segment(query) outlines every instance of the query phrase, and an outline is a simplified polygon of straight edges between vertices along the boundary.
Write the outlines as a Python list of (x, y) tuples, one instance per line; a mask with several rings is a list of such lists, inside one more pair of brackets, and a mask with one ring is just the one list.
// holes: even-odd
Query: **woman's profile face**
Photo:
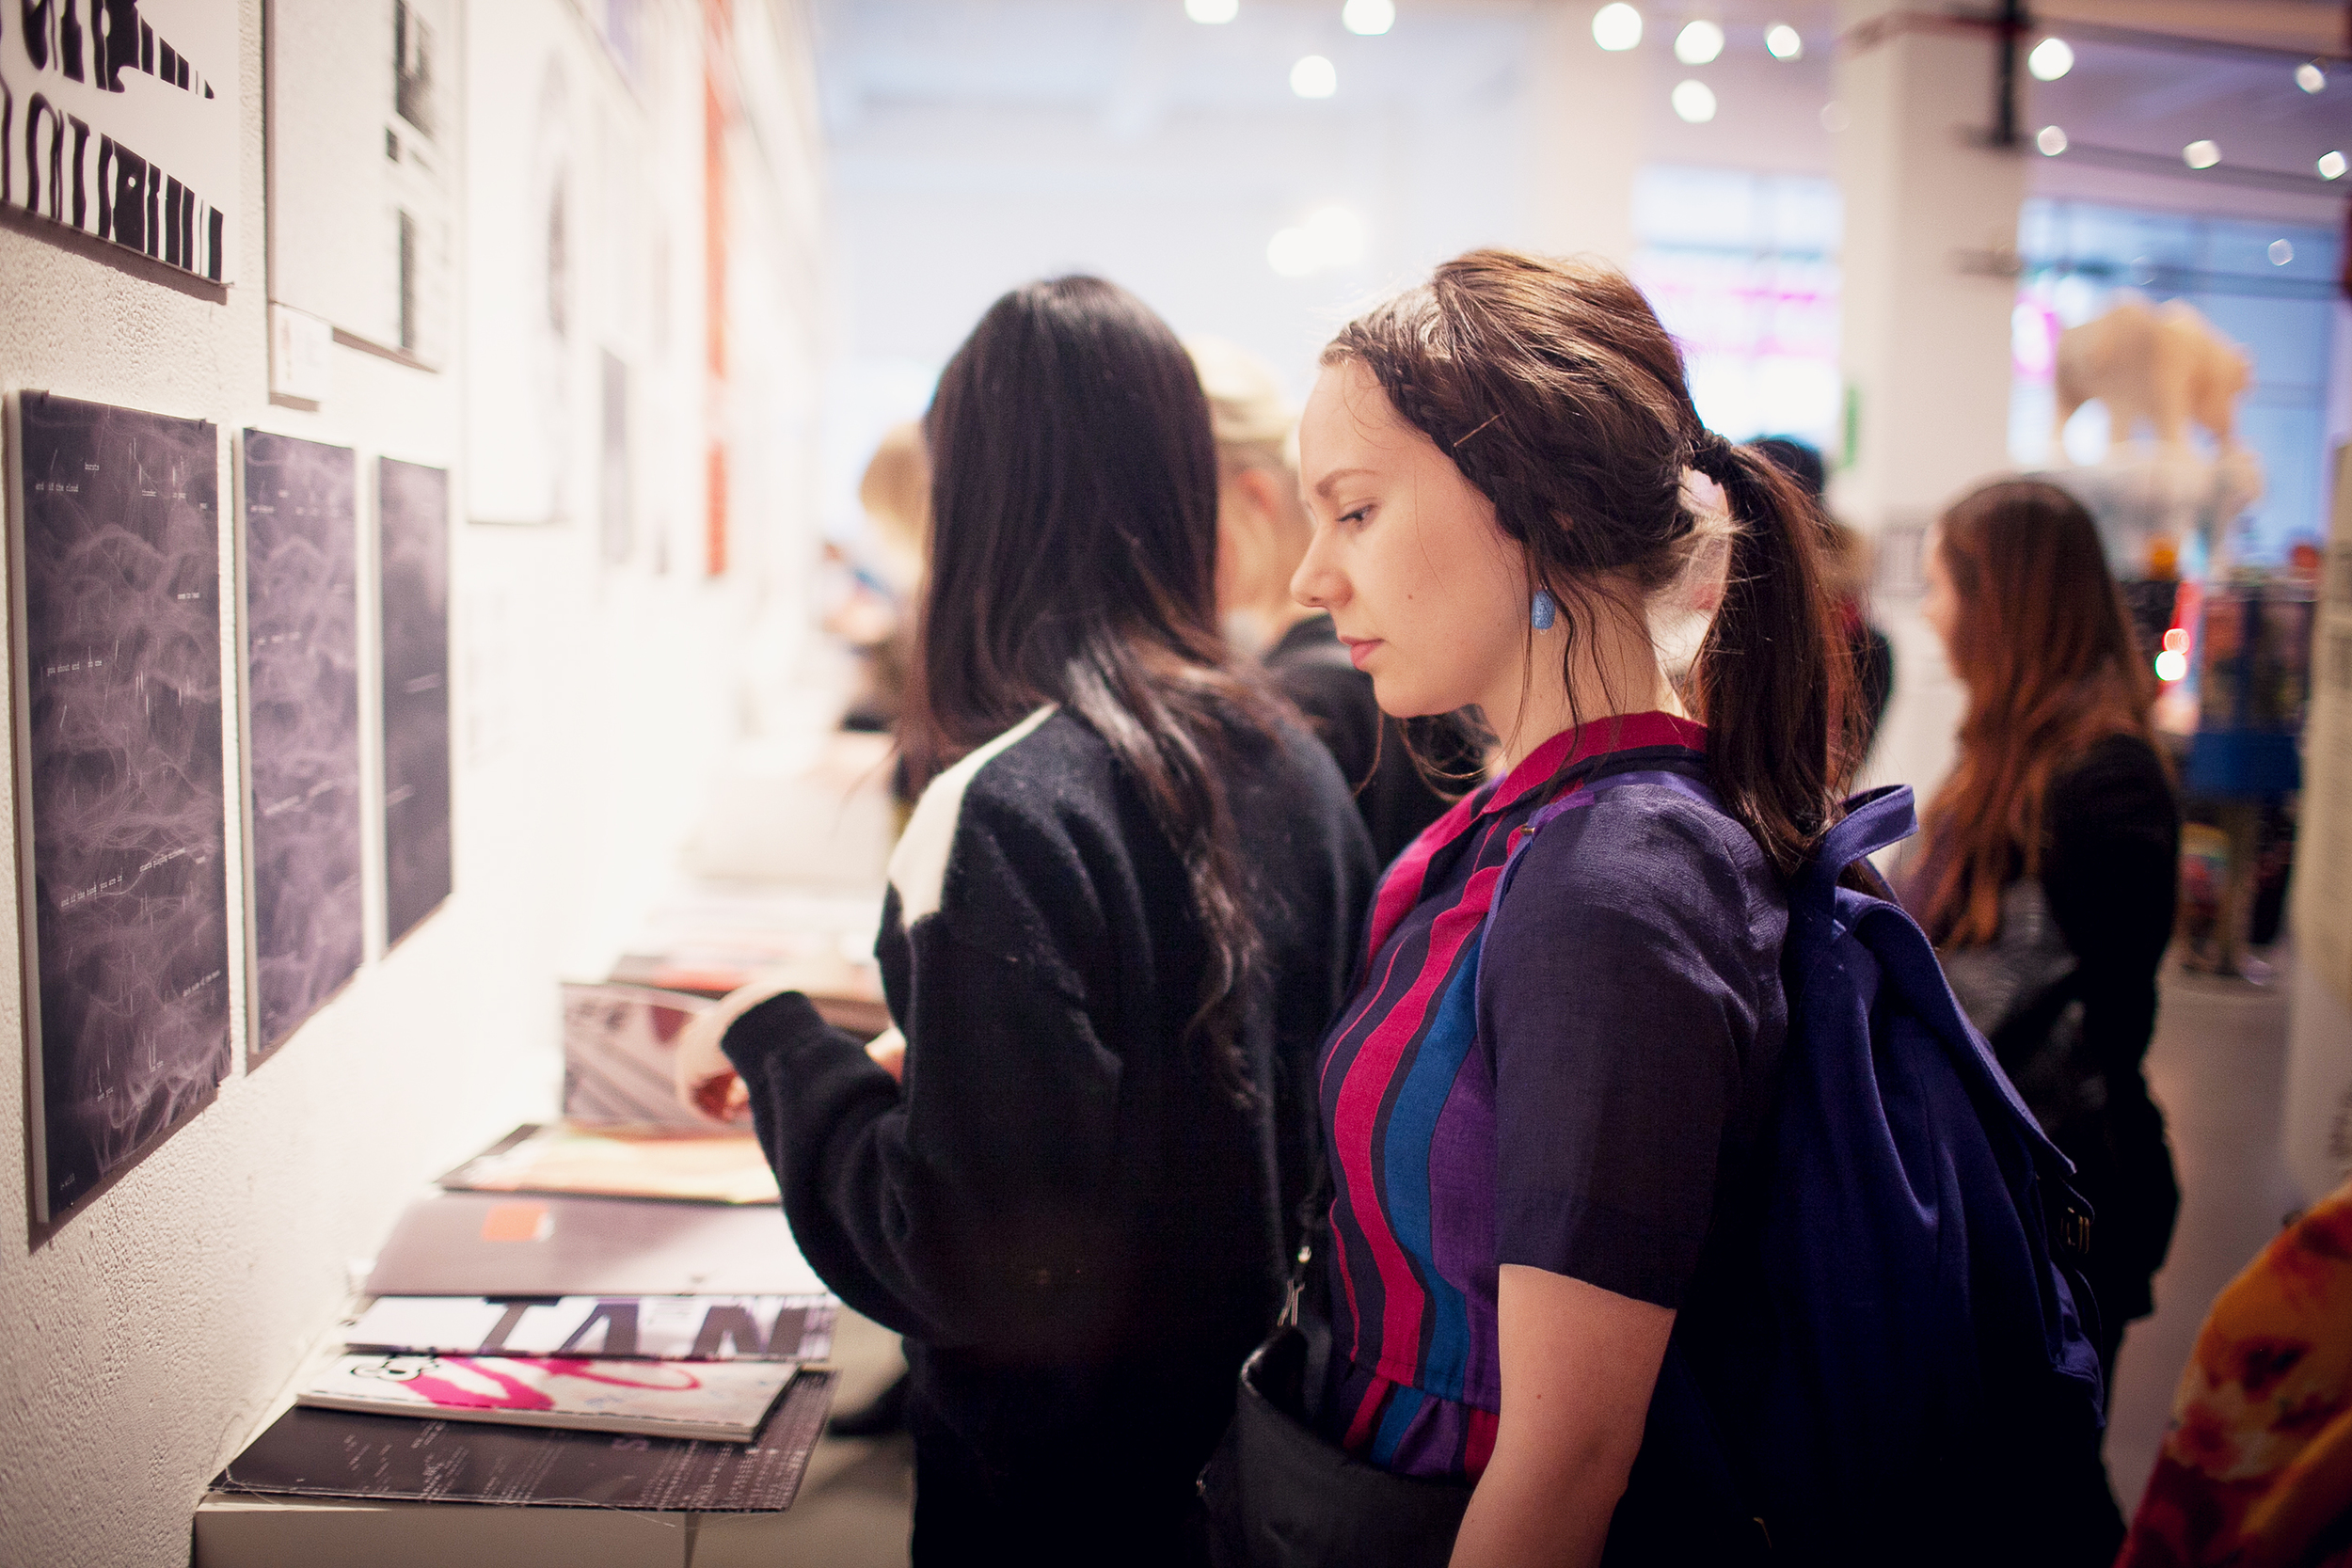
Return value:
[(1936, 631), (1949, 657), (1954, 657), (1956, 668), (1955, 640), (1963, 616), (1963, 606), (1947, 563), (1943, 536), (1939, 529), (1930, 534), (1924, 553), (1922, 578), (1926, 591), (1919, 609), (1923, 619)]
[(1497, 526), (1492, 505), (1427, 437), (1398, 416), (1369, 370), (1355, 360), (1325, 369), (1304, 412), (1299, 433), (1302, 490), (1313, 531), (1309, 549), (1290, 584), (1296, 600), (1328, 611), (1357, 667), (1372, 674), (1379, 706), (1398, 718), (1442, 714), (1471, 704), (1488, 708), (1489, 722), (1506, 725), (1522, 678), (1530, 613), (1521, 551)]

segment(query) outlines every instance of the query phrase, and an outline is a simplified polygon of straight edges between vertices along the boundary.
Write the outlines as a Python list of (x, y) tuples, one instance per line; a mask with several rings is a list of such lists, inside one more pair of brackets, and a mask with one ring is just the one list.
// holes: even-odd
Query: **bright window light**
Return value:
[(2064, 152), (2070, 144), (2067, 135), (2058, 125), (2045, 126), (2036, 134), (2035, 142), (2038, 149), (2043, 155), (2055, 157)]
[(1184, 0), (1184, 10), (1189, 19), (1199, 24), (1220, 24), (1232, 22), (1238, 13), (1239, 0)]
[(2187, 660), (2184, 654), (2169, 649), (2157, 655), (2153, 662), (2155, 673), (2161, 682), (2171, 683), (2184, 679), (2187, 673)]
[(2047, 37), (2030, 51), (2027, 57), (2027, 68), (2032, 75), (2042, 81), (2056, 81), (2066, 75), (2074, 65), (2074, 54), (2071, 47), (2061, 37)]
[(1621, 0), (1603, 6), (1594, 16), (1592, 29), (1596, 43), (1604, 51), (1620, 52), (1633, 49), (1640, 43), (1644, 26), (1642, 15), (1633, 6)]
[(1774, 58), (1787, 61), (1800, 59), (1803, 54), (1803, 38), (1797, 28), (1786, 24), (1774, 24), (1766, 32), (1765, 42), (1768, 53)]
[(2320, 157), (2316, 162), (2317, 172), (2325, 180), (2333, 181), (2342, 177), (2346, 172), (2347, 163), (2345, 154), (2340, 150), (2330, 150)]
[(2294, 74), (2297, 87), (2306, 94), (2317, 94), (2327, 87), (2326, 71), (2315, 62), (2305, 62), (2297, 67)]
[(1686, 122), (1696, 124), (1712, 120), (1717, 111), (1717, 97), (1707, 85), (1694, 79), (1686, 79), (1674, 88), (1671, 95), (1671, 103), (1676, 114)]
[(1334, 96), (1337, 87), (1337, 73), (1333, 63), (1325, 56), (1311, 55), (1297, 60), (1290, 71), (1290, 85), (1295, 94), (1306, 99), (1325, 99)]
[(1677, 35), (1674, 46), (1677, 58), (1685, 64), (1696, 66), (1710, 63), (1720, 55), (1724, 44), (1724, 35), (1721, 26), (1712, 21), (1697, 20), (1687, 24)]
[(2187, 144), (2183, 150), (2184, 161), (2190, 168), (2202, 169), (2212, 167), (2221, 160), (2221, 150), (2217, 142), (2210, 139), (2201, 139)]
[(1392, 0), (1346, 0), (1342, 12), (1343, 24), (1349, 32), (1361, 36), (1379, 36), (1390, 31), (1395, 20), (1395, 7)]

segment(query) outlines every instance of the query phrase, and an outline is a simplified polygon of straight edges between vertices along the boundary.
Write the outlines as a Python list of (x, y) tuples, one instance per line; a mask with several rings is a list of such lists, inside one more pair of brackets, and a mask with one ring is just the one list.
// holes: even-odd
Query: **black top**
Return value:
[(2012, 879), (2002, 894), (2001, 928), (1991, 946), (1948, 951), (1945, 962), (1956, 990), (2054, 1142), (2078, 1165), (2074, 1182), (2096, 1212), (2088, 1273), (2107, 1331), (2152, 1309), (2150, 1280), (2168, 1250), (2178, 1192), (2160, 1113), (2150, 1098), (2142, 1069), (2157, 1017), (2157, 973), (2173, 927), (2181, 817), (2169, 775), (2153, 749), (2139, 737), (2115, 735), (2093, 745), (2050, 784), (2044, 800), (2040, 877)]
[(992, 1475), (1006, 1497), (1041, 1474), (1058, 1498), (1150, 1490), (1184, 1497), (1230, 1415), (1236, 1371), (1278, 1307), (1316, 1154), (1312, 1066), (1322, 1029), (1343, 997), (1374, 869), (1363, 830), (1329, 755), (1295, 727), (1233, 760), (1222, 774), (1249, 869), (1265, 960), (1241, 1040), (1253, 1091), (1242, 1105), (1186, 1032), (1206, 955), (1183, 865), (1104, 740), (1074, 715), (1047, 707), (931, 783), (894, 854), (878, 954), (891, 1013), (907, 1040), (902, 1088), (793, 992), (746, 1012), (726, 1034), (799, 1244), (818, 1273), (851, 1307), (910, 1337), (915, 1400), (958, 1466)]
[[(1262, 659), (1281, 692), (1307, 715), (1352, 788), (1380, 864), (1386, 866), (1422, 831), (1453, 804), (1425, 781), (1412, 759), (1406, 723), (1386, 715), (1377, 705), (1372, 677), (1354, 667), (1328, 615), (1317, 614), (1295, 624)], [(1477, 756), (1452, 720), (1416, 721), (1410, 737), (1440, 768), (1468, 775), (1467, 784), (1477, 784)]]

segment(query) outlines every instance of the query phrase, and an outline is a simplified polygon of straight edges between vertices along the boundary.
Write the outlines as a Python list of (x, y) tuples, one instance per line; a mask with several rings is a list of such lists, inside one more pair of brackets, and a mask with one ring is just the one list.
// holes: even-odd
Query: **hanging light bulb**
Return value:
[(2033, 76), (2044, 82), (2059, 80), (2070, 71), (2074, 62), (2074, 54), (2070, 45), (2061, 38), (2053, 36), (2043, 39), (2027, 55), (2027, 67)]
[(1803, 37), (1796, 27), (1784, 23), (1777, 23), (1769, 27), (1765, 36), (1765, 42), (1768, 53), (1776, 59), (1789, 61), (1801, 58), (1803, 54)]
[(1695, 66), (1710, 63), (1720, 55), (1724, 44), (1724, 35), (1721, 26), (1714, 22), (1702, 19), (1689, 23), (1677, 35), (1674, 47), (1677, 57), (1684, 64)]
[(1634, 49), (1641, 41), (1644, 25), (1641, 12), (1624, 0), (1613, 0), (1595, 13), (1591, 30), (1596, 42), (1603, 51), (1621, 52)]
[(1393, 24), (1396, 13), (1393, 0), (1347, 0), (1342, 10), (1342, 24), (1349, 32), (1360, 36), (1375, 36), (1387, 34)]
[(1311, 54), (1295, 62), (1290, 72), (1290, 85), (1295, 94), (1306, 99), (1326, 99), (1335, 95), (1337, 85), (1336, 70), (1329, 58)]

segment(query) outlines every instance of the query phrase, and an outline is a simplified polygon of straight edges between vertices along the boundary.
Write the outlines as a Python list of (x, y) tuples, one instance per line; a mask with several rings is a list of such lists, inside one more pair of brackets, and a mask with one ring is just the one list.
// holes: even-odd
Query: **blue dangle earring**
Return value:
[(1538, 588), (1534, 594), (1531, 605), (1530, 623), (1534, 630), (1540, 632), (1550, 630), (1556, 620), (1556, 605), (1547, 591)]

